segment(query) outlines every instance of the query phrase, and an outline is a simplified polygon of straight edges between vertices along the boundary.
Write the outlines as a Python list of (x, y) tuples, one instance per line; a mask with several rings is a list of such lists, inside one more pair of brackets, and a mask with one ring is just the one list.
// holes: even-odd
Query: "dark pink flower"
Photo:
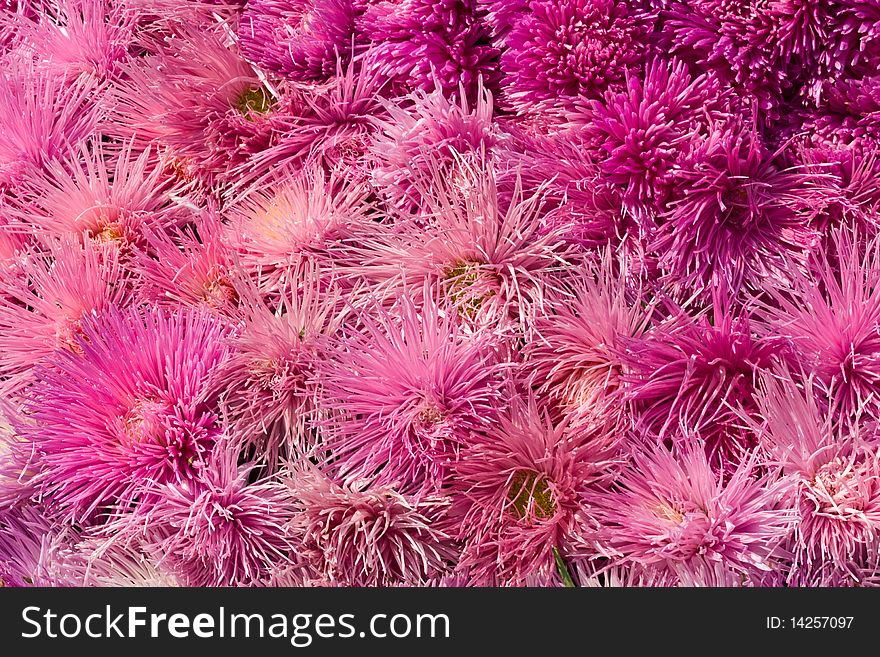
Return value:
[(296, 80), (325, 80), (337, 70), (337, 58), (344, 58), (352, 49), (351, 38), (354, 26), (354, 11), (351, 0), (248, 0), (239, 20), (237, 32), (243, 53), (249, 60), (266, 69)]
[(628, 72), (638, 70), (645, 55), (646, 36), (650, 29), (650, 21), (629, 4), (615, 0), (539, 0), (529, 3), (530, 13), (515, 24), (505, 38), (505, 47), (501, 62), (507, 88), (506, 96), (515, 107), (527, 110), (545, 103), (565, 103), (580, 97), (601, 98), (606, 88), (624, 84)]

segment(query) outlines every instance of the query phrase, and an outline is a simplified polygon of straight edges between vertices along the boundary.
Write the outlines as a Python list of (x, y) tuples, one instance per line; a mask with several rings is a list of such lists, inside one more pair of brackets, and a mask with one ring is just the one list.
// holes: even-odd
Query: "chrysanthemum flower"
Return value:
[(563, 556), (587, 543), (594, 530), (589, 509), (583, 505), (581, 497), (585, 488), (611, 475), (616, 441), (601, 426), (591, 430), (570, 427), (564, 422), (556, 424), (539, 408), (533, 396), (512, 398), (509, 410), (485, 434), (476, 436), (456, 464), (453, 475), (454, 513), (462, 518), (459, 537), (465, 544), (458, 568), (468, 570), (472, 585), (522, 585), (529, 577), (552, 573), (556, 567), (554, 548)]
[(143, 549), (152, 556), (158, 566), (169, 570), (186, 586), (249, 586), (261, 584), (270, 577), (274, 569), (282, 569), (298, 561), (297, 546), (288, 524), (295, 518), (295, 501), (283, 483), (271, 479), (250, 484), (248, 466), (238, 467), (234, 459), (221, 452), (200, 478), (175, 482), (154, 491), (156, 502), (144, 519), (135, 518), (132, 522), (132, 536), (139, 526), (143, 528)]
[(17, 276), (4, 281), (4, 294), (0, 295), (0, 387), (5, 395), (18, 393), (33, 382), (33, 369), (57, 350), (82, 351), (79, 339), (83, 322), (106, 312), (112, 307), (125, 305), (132, 296), (119, 263), (118, 254), (101, 250), (90, 242), (83, 243), (69, 238), (47, 241), (44, 251), (32, 247), (21, 258)]
[(697, 0), (690, 2), (673, 2), (666, 13), (664, 27), (671, 35), (673, 53), (688, 61), (693, 61), (704, 70), (709, 69), (721, 75), (750, 103), (753, 98), (762, 111), (775, 111), (781, 102), (783, 93), (790, 84), (787, 63), (796, 55), (804, 55), (796, 50), (799, 45), (796, 25), (792, 25), (792, 19), (797, 22), (797, 17), (785, 17), (784, 11), (774, 12), (774, 6), (783, 3), (751, 0)]
[(815, 235), (807, 220), (794, 210), (793, 201), (804, 185), (805, 176), (797, 171), (779, 170), (763, 147), (756, 131), (750, 130), (743, 134), (733, 130), (713, 130), (704, 143), (697, 147), (676, 178), (679, 194), (664, 214), (656, 237), (651, 245), (670, 284), (687, 296), (712, 287), (737, 293), (744, 285), (757, 285), (774, 271), (783, 277), (791, 259), (803, 258), (815, 241)]
[(578, 97), (601, 98), (606, 88), (624, 84), (627, 72), (638, 70), (645, 54), (647, 33), (651, 30), (650, 20), (629, 3), (612, 0), (539, 0), (530, 3), (530, 13), (515, 24), (506, 37), (501, 63), (507, 86), (506, 97), (517, 109), (530, 110), (546, 103), (563, 104)]
[(793, 563), (788, 578), (789, 584), (826, 585), (845, 582), (858, 583), (880, 548), (880, 439), (870, 418), (862, 418), (862, 423), (838, 422), (820, 409), (817, 400), (821, 395), (809, 377), (799, 385), (787, 370), (782, 370), (763, 377), (759, 402), (763, 419), (763, 438), (772, 459), (781, 465), (787, 492), (787, 502), (797, 515), (797, 521), (788, 549), (793, 555)]
[(473, 432), (486, 431), (504, 403), (504, 371), (495, 350), (498, 342), (488, 333), (465, 334), (455, 313), (448, 314), (430, 297), (419, 309), (405, 295), (391, 312), (378, 308), (375, 318), (365, 314), (361, 319), (362, 328), (342, 341), (333, 360), (322, 367), (322, 409), (328, 411), (326, 448), (329, 463), (345, 481), (356, 483), (367, 478), (380, 486), (391, 486), (409, 495), (437, 491), (446, 481), (448, 474)]
[(857, 413), (868, 412), (874, 414), (880, 412), (880, 239), (875, 237), (865, 244), (857, 235), (844, 228), (833, 231), (829, 247), (811, 260), (813, 275), (794, 273), (791, 284), (766, 290), (767, 302), (762, 306), (761, 317), (770, 333), (790, 341), (801, 367), (815, 378), (816, 385), (830, 404), (832, 413), (845, 418)]
[(590, 499), (596, 506), (596, 516), (602, 527), (600, 542), (615, 563), (675, 570), (682, 567), (695, 574), (719, 564), (747, 576), (773, 568), (773, 552), (788, 535), (792, 522), (791, 514), (776, 507), (778, 492), (774, 491), (772, 478), (758, 474), (755, 456), (744, 458), (734, 471), (724, 474), (713, 471), (701, 444), (685, 440), (672, 450), (662, 445), (641, 444), (632, 450), (632, 461), (607, 490)]
[(678, 310), (666, 321), (656, 326), (641, 339), (626, 341), (624, 394), (633, 405), (636, 415), (634, 421), (663, 437), (682, 429), (701, 435), (712, 458), (720, 457), (723, 461), (736, 460), (746, 450), (754, 445), (754, 434), (743, 428), (739, 414), (755, 410), (754, 392), (758, 375), (772, 365), (774, 357), (781, 354), (784, 346), (780, 340), (760, 337), (751, 326), (748, 315), (731, 310), (728, 302), (718, 298), (709, 314), (690, 315)]
[(185, 484), (203, 473), (208, 456), (223, 430), (217, 414), (218, 372), (229, 359), (228, 330), (208, 314), (191, 310), (106, 311), (103, 316), (82, 322), (76, 352), (58, 351), (48, 359), (37, 375), (38, 383), (26, 403), (31, 422), (19, 427), (21, 435), (36, 453), (37, 480), (42, 494), (64, 508), (67, 517), (81, 519), (108, 505), (125, 505), (138, 500), (145, 505), (146, 486), (164, 483)]
[(603, 100), (594, 102), (584, 119), (586, 132), (597, 142), (600, 170), (606, 180), (622, 188), (624, 199), (631, 211), (643, 209), (662, 212), (675, 184), (674, 172), (694, 146), (696, 133), (705, 132), (708, 123), (723, 118), (723, 109), (719, 100), (720, 90), (717, 81), (706, 74), (693, 78), (682, 62), (673, 59), (671, 63), (656, 59), (647, 65), (643, 80), (635, 75), (627, 75), (626, 89), (620, 92), (608, 91)]
[(271, 0), (249, 0), (240, 17), (237, 32), (244, 55), (253, 62), (267, 69), (296, 80), (306, 81), (319, 80), (329, 77), (337, 70), (337, 60), (352, 50), (351, 38), (354, 26), (354, 11), (351, 0), (297, 0), (291, 1)]
[(357, 29), (364, 41), (371, 43), (376, 55), (375, 62), (383, 62), (394, 76), (396, 86), (407, 91), (418, 89), (429, 92), (439, 86), (445, 93), (455, 95), (462, 89), (469, 95), (480, 83), (492, 87), (497, 79), (497, 51), (489, 42), (489, 29), (476, 17), (476, 0), (445, 0), (441, 3), (430, 0), (381, 0), (370, 4), (356, 22)]
[(310, 470), (292, 473), (289, 485), (292, 494), (298, 501), (298, 511), (290, 527), (304, 555), (316, 568), (324, 583), (347, 586), (368, 586), (419, 585), (438, 575), (455, 556), (451, 538), (444, 530), (448, 501), (440, 498), (427, 498), (417, 502), (388, 487), (344, 487), (336, 484), (320, 472)]

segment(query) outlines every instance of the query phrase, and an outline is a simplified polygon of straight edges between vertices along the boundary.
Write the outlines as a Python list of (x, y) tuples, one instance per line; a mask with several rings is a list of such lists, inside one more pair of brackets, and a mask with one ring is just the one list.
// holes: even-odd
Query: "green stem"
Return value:
[(576, 586), (571, 577), (567, 567), (557, 547), (554, 546), (552, 549), (557, 568), (563, 582), (564, 587), (569, 588), (575, 588)]

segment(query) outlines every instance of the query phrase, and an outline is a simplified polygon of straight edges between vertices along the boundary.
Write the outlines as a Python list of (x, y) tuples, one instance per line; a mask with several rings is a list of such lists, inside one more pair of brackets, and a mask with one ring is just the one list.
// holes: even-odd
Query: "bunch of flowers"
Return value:
[(0, 576), (3, 585), (388, 586), (867, 586), (880, 584), (880, 190), (880, 7), (875, 0), (240, 0), (5, 0), (0, 7)]

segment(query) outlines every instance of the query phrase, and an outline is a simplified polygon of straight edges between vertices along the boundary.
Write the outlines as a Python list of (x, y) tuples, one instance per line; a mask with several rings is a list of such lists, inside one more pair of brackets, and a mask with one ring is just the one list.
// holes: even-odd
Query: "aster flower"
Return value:
[(456, 313), (447, 314), (427, 291), (425, 304), (419, 308), (404, 295), (391, 313), (379, 308), (375, 317), (365, 314), (360, 319), (361, 328), (338, 344), (334, 358), (321, 371), (322, 397), (320, 407), (328, 412), (326, 446), (329, 464), (348, 483), (369, 479), (377, 486), (391, 486), (403, 493), (420, 495), (436, 491), (446, 483), (449, 473), (473, 432), (486, 431), (504, 403), (504, 371), (496, 352), (497, 342), (489, 333), (465, 334)]
[(586, 131), (572, 126), (557, 126), (545, 134), (545, 127), (535, 127), (529, 124), (505, 122), (503, 126), (506, 134), (498, 141), (496, 165), (499, 193), (506, 202), (514, 200), (518, 194), (540, 196), (542, 200), (542, 230), (560, 234), (564, 241), (586, 251), (613, 246), (621, 252), (631, 252), (630, 246), (643, 241), (644, 228), (639, 220), (625, 210), (619, 189), (605, 181), (595, 155), (595, 142), (587, 138)]
[(297, 548), (287, 527), (294, 517), (294, 501), (285, 485), (279, 481), (267, 480), (249, 484), (249, 468), (236, 466), (234, 459), (226, 458), (221, 451), (200, 478), (171, 483), (154, 492), (157, 502), (149, 511), (145, 519), (134, 519), (132, 532), (139, 526), (146, 527), (142, 539), (143, 549), (152, 556), (158, 567), (170, 570), (183, 585), (190, 586), (236, 586), (261, 584), (275, 568), (283, 569), (297, 561)]
[(0, 190), (20, 184), (33, 167), (39, 168), (51, 161), (71, 155), (72, 147), (86, 140), (96, 125), (101, 105), (92, 102), (93, 85), (85, 80), (69, 84), (54, 78), (39, 75), (32, 66), (22, 63), (10, 63), (7, 58), (0, 76), (0, 113), (4, 118), (0, 134)]
[(183, 221), (187, 214), (171, 200), (179, 191), (171, 186), (162, 169), (157, 164), (150, 148), (138, 154), (128, 144), (117, 152), (98, 143), (87, 143), (77, 150), (76, 156), (47, 165), (44, 172), (29, 179), (16, 210), (9, 213), (21, 224), (32, 224), (33, 229), (56, 236), (81, 238), (85, 233), (97, 243), (114, 245), (124, 253), (133, 245), (143, 245), (145, 232), (159, 230)]
[(318, 367), (328, 356), (328, 340), (342, 325), (348, 311), (343, 304), (340, 290), (315, 266), (304, 266), (294, 272), (278, 302), (269, 303), (252, 289), (245, 288), (240, 308), (234, 316), (239, 326), (233, 341), (235, 352), (228, 364), (222, 403), (234, 440), (253, 448), (253, 459), (262, 463), (271, 471), (275, 471), (280, 461), (309, 451), (314, 441), (313, 432), (318, 420)]
[(563, 557), (590, 539), (595, 530), (588, 508), (580, 500), (585, 488), (608, 477), (615, 458), (615, 440), (601, 426), (590, 431), (578, 426), (574, 431), (564, 422), (555, 424), (548, 415), (540, 410), (534, 397), (512, 397), (509, 408), (485, 435), (475, 436), (456, 464), (452, 481), (455, 493), (453, 513), (462, 520), (458, 536), (465, 544), (458, 568), (468, 570), (472, 585), (521, 585), (530, 577), (550, 574), (556, 567), (554, 547)]
[[(572, 279), (565, 296), (555, 295), (546, 306), (547, 314), (536, 321), (536, 339), (527, 349), (528, 355), (525, 366), (531, 372), (538, 390), (557, 402), (565, 412), (591, 415), (609, 410), (606, 402), (619, 398), (624, 369), (624, 344), (627, 340), (641, 337), (648, 327), (656, 302), (644, 302), (641, 289), (631, 289), (626, 280), (628, 264), (625, 260), (620, 264), (620, 272), (615, 270), (610, 250), (606, 250), (598, 264), (587, 263), (580, 272), (566, 272)], [(616, 412), (619, 420), (623, 420), (624, 406), (619, 402)]]
[(373, 159), (372, 180), (382, 193), (403, 207), (418, 207), (423, 205), (413, 182), (414, 177), (432, 175), (437, 162), (444, 168), (454, 168), (457, 155), (489, 153), (496, 140), (493, 118), (493, 103), (491, 94), (480, 86), (475, 103), (471, 104), (466, 98), (450, 100), (438, 90), (430, 94), (416, 92), (409, 97), (406, 104), (387, 104), (388, 117), (377, 121), (378, 129), (370, 150)]
[(455, 555), (450, 536), (444, 530), (448, 501), (438, 498), (424, 499), (417, 502), (386, 486), (350, 487), (338, 485), (315, 469), (291, 472), (289, 483), (291, 493), (298, 501), (298, 511), (290, 528), (308, 561), (315, 565), (325, 584), (349, 586), (367, 586), (418, 585), (443, 572)]
[(17, 587), (32, 586), (76, 586), (76, 578), (57, 566), (55, 556), (71, 542), (75, 540), (72, 533), (46, 515), (33, 503), (24, 502), (8, 507), (0, 507), (0, 587), (9, 586)]
[(266, 293), (282, 290), (287, 286), (292, 273), (305, 263), (332, 264), (346, 259), (345, 243), (372, 229), (366, 211), (368, 204), (366, 189), (335, 176), (328, 176), (318, 166), (309, 166), (297, 172), (285, 172), (276, 176), (276, 180), (257, 187), (226, 208), (227, 223), (221, 228), (223, 243), (236, 254), (237, 266), (259, 284), (260, 289)]
[(625, 368), (623, 377), (626, 398), (634, 405), (637, 423), (663, 437), (684, 428), (702, 437), (711, 456), (724, 462), (737, 460), (750, 447), (754, 447), (754, 435), (742, 427), (740, 413), (755, 411), (754, 397), (756, 381), (761, 372), (770, 368), (775, 357), (784, 354), (782, 340), (760, 337), (751, 326), (748, 314), (735, 311), (723, 297), (717, 297), (709, 314), (703, 313), (693, 316), (679, 310), (639, 339), (626, 340)]
[(606, 86), (624, 85), (627, 71), (638, 71), (645, 54), (647, 35), (651, 28), (651, 21), (630, 4), (613, 0), (541, 0), (530, 3), (530, 13), (515, 24), (505, 38), (505, 50), (500, 60), (507, 85), (506, 98), (519, 110), (533, 110), (548, 102), (565, 104), (569, 100), (581, 97), (601, 98)]
[(234, 267), (233, 254), (221, 241), (219, 218), (210, 210), (199, 216), (197, 222), (168, 233), (154, 231), (147, 234), (146, 246), (137, 251), (132, 267), (138, 274), (138, 292), (140, 297), (155, 304), (172, 306), (183, 305), (207, 308), (219, 314), (231, 315), (238, 304), (240, 295), (238, 289), (242, 284), (238, 279), (239, 275)]
[(124, 506), (137, 500), (146, 505), (146, 486), (164, 483), (184, 484), (201, 477), (215, 441), (223, 432), (216, 409), (218, 391), (217, 372), (229, 359), (228, 330), (210, 316), (198, 311), (125, 310), (108, 310), (102, 317), (82, 322), (76, 352), (56, 351), (37, 374), (38, 383), (27, 401), (27, 411), (33, 422), (17, 428), (26, 442), (21, 451), (32, 445), (39, 473), (36, 480), (42, 494), (64, 508), (66, 517), (82, 519), (109, 505)]
[(607, 490), (590, 498), (596, 509), (595, 514), (602, 527), (600, 543), (614, 563), (675, 571), (684, 567), (690, 573), (704, 573), (719, 564), (745, 576), (774, 568), (773, 553), (788, 535), (792, 524), (791, 514), (776, 506), (779, 495), (770, 476), (759, 474), (754, 454), (743, 459), (733, 472), (722, 474), (713, 470), (701, 445), (685, 439), (671, 450), (665, 446), (644, 444), (632, 450), (632, 461)]
[(344, 66), (339, 60), (335, 75), (324, 84), (312, 85), (298, 93), (292, 92), (288, 94), (285, 123), (290, 127), (274, 135), (273, 143), (234, 171), (240, 182), (229, 187), (235, 191), (273, 184), (275, 172), (317, 166), (324, 168), (328, 175), (340, 175), (349, 183), (368, 181), (370, 173), (367, 150), (377, 129), (374, 122), (388, 113), (382, 94), (388, 81), (382, 64), (375, 61), (374, 55), (368, 52)]
[(442, 290), (446, 299), (451, 300), (460, 314), (474, 324), (532, 326), (538, 308), (543, 302), (544, 275), (558, 267), (569, 248), (558, 231), (546, 231), (539, 221), (542, 204), (540, 194), (525, 198), (521, 186), (512, 193), (513, 200), (507, 202), (500, 196), (495, 172), (483, 156), (456, 157), (455, 176), (444, 175), (444, 164), (440, 158), (426, 159), (430, 174), (417, 179), (416, 190), (425, 200), (422, 216), (402, 217), (368, 243), (352, 246), (352, 255), (361, 258), (363, 265), (354, 271), (376, 284), (374, 291), (380, 298), (397, 299), (404, 288), (417, 295), (426, 290), (425, 282)]
[(790, 341), (794, 348), (796, 360), (805, 371), (814, 377), (817, 387), (830, 405), (831, 412), (844, 418), (859, 413), (880, 411), (880, 281), (880, 241), (875, 237), (866, 243), (855, 233), (844, 228), (833, 231), (829, 246), (811, 261), (813, 276), (802, 273), (793, 277), (791, 285), (774, 288), (767, 291), (767, 302), (761, 307), (761, 318), (770, 333)]
[(661, 217), (661, 224), (651, 245), (671, 286), (688, 296), (713, 286), (736, 294), (744, 286), (755, 285), (774, 272), (783, 277), (792, 260), (803, 257), (815, 240), (815, 235), (805, 218), (794, 211), (793, 200), (804, 186), (805, 176), (796, 171), (778, 169), (753, 130), (744, 134), (727, 130), (713, 130), (705, 142), (696, 148), (675, 179), (682, 191)]
[(787, 550), (793, 554), (793, 564), (787, 579), (789, 583), (813, 585), (833, 585), (847, 581), (851, 584), (859, 582), (880, 548), (880, 442), (872, 422), (840, 423), (822, 411), (817, 402), (822, 393), (815, 389), (811, 377), (799, 384), (785, 368), (762, 377), (759, 405), (763, 419), (763, 439), (772, 458), (782, 467), (788, 503), (798, 518)]
[(337, 59), (351, 50), (351, 41), (354, 25), (354, 11), (351, 0), (296, 0), (292, 2), (282, 2), (278, 0), (250, 0), (241, 14), (237, 30), (243, 54), (250, 60), (266, 69), (300, 81), (319, 80), (331, 76), (337, 69)]
[(281, 127), (273, 110), (276, 101), (270, 88), (266, 86), (252, 66), (237, 52), (212, 33), (191, 31), (168, 38), (162, 50), (133, 64), (126, 70), (127, 82), (115, 89), (117, 119), (112, 124), (114, 136), (158, 145), (167, 164), (180, 170), (183, 179), (199, 181), (209, 189), (224, 178), (230, 170), (271, 145), (273, 130)]
[(33, 370), (58, 350), (79, 352), (81, 348), (78, 337), (81, 333), (83, 322), (106, 312), (112, 307), (125, 305), (131, 297), (117, 254), (100, 250), (90, 242), (83, 243), (68, 238), (47, 241), (44, 249), (30, 248), (21, 259), (19, 275), (6, 281), (0, 300), (0, 387), (6, 395), (17, 394), (33, 382)]
[(136, 14), (125, 2), (111, 2), (107, 0), (54, 0), (37, 14), (27, 19), (23, 16), (16, 27), (18, 35), (24, 42), (23, 50), (31, 55), (41, 68), (45, 68), (49, 75), (57, 75), (66, 80), (71, 80), (81, 76), (99, 81), (111, 80), (120, 73), (129, 56), (129, 50), (134, 40), (134, 25)]

